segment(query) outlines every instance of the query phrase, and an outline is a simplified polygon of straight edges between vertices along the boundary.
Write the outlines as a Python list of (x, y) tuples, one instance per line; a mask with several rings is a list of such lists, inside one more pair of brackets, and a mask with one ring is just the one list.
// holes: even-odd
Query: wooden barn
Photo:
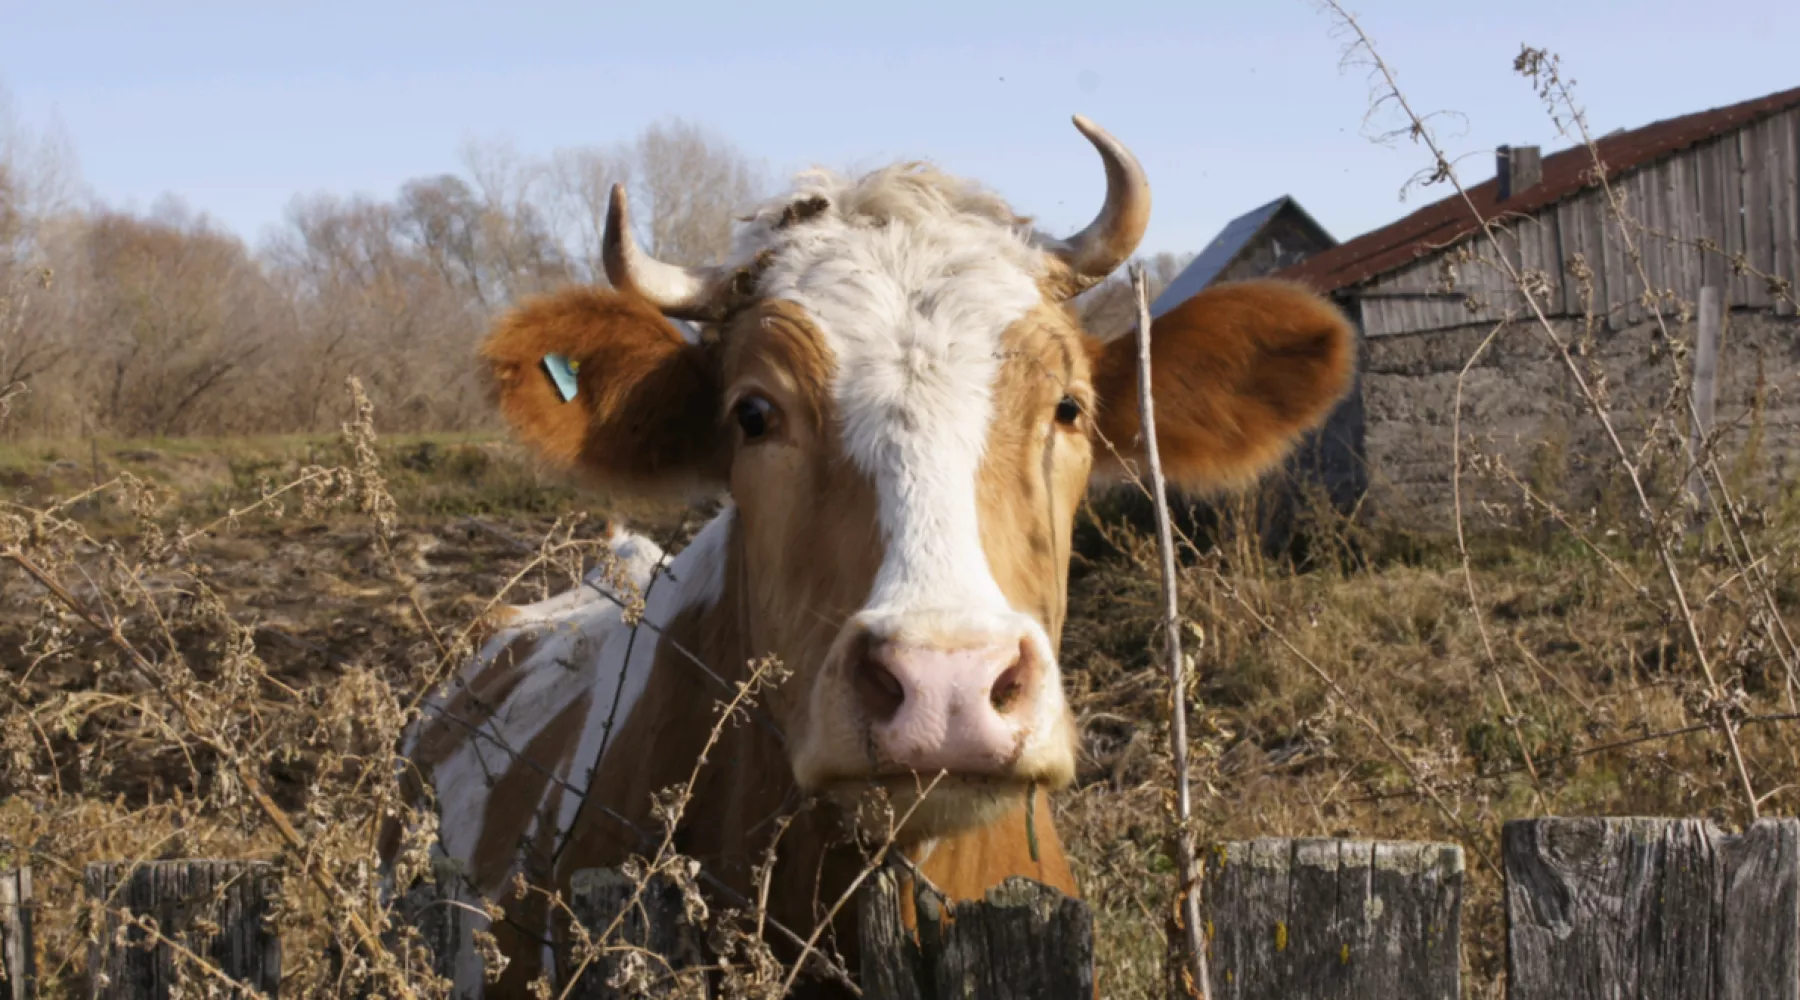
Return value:
[[(1800, 444), (1800, 392), (1776, 393), (1800, 373), (1800, 322), (1794, 307), (1800, 268), (1800, 88), (1599, 137), (1594, 151), (1581, 144), (1545, 157), (1534, 147), (1499, 148), (1494, 176), (1400, 219), (1276, 272), (1332, 295), (1356, 322), (1362, 337), (1359, 385), (1334, 421), (1364, 454), (1372, 503), (1396, 515), (1442, 525), (1451, 517), (1452, 432), (1459, 375), (1482, 343), (1489, 342), (1462, 382), (1462, 436), (1585, 509), (1604, 488), (1598, 426), (1575, 398), (1574, 384), (1499, 258), (1547, 291), (1548, 319), (1559, 334), (1607, 372), (1609, 416), (1622, 427), (1643, 427), (1668, 396), (1675, 364), (1696, 375), (1696, 394), (1727, 439), (1760, 427), (1758, 481), (1782, 483)], [(1615, 196), (1623, 199), (1625, 228), (1597, 179), (1596, 152)], [(1503, 225), (1497, 241), (1481, 234), (1476, 213)]]

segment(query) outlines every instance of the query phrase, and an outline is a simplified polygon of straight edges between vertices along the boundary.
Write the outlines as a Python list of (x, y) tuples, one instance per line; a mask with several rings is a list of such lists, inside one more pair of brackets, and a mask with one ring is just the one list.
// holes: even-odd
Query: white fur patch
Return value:
[[(976, 481), (989, 429), (1005, 330), (1044, 301), (1038, 282), (1045, 260), (1024, 225), (1002, 218), (997, 201), (950, 182), (908, 183), (905, 175), (888, 171), (854, 185), (826, 172), (802, 174), (797, 190), (756, 214), (742, 236), (742, 253), (776, 251), (760, 282), (762, 295), (795, 303), (807, 311), (838, 361), (835, 392), (849, 458), (875, 483), (887, 552), (869, 601), (870, 613), (946, 610), (1009, 612), (982, 548)], [(779, 225), (783, 208), (809, 197), (826, 198), (830, 208), (790, 226)]]
[[(463, 673), (474, 676), (522, 634), (539, 640), (529, 657), (512, 667), (523, 676), (502, 705), (478, 728), (490, 739), (475, 735), (433, 772), (433, 784), (439, 800), (441, 845), (445, 853), (467, 865), (479, 840), (491, 793), (490, 776), (497, 778), (512, 764), (512, 752), (520, 751), (566, 706), (586, 694), (590, 705), (574, 750), (553, 772), (557, 780), (584, 789), (611, 721), (612, 731), (622, 728), (647, 684), (664, 628), (687, 609), (715, 605), (723, 590), (725, 549), (736, 511), (729, 505), (670, 563), (653, 540), (618, 530), (608, 541), (627, 567), (633, 586), (649, 590), (642, 625), (634, 638), (598, 572), (590, 573), (583, 585), (534, 604), (517, 607), (518, 616), (489, 640)], [(555, 802), (560, 836), (566, 833), (579, 798), (554, 782), (546, 789), (546, 802)], [(475, 887), (491, 897), (502, 884)], [(435, 697), (430, 702), (441, 712), (449, 699)], [(664, 563), (664, 572), (652, 583), (652, 569)], [(415, 730), (404, 749), (410, 753), (417, 739)], [(422, 723), (432, 723), (434, 713), (429, 709)]]

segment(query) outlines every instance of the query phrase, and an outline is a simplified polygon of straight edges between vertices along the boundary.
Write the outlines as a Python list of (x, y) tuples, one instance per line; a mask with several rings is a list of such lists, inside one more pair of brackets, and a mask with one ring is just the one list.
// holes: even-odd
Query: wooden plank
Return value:
[(1795, 1000), (1800, 997), (1800, 819), (1763, 820), (1738, 837), (1723, 834), (1707, 820), (1615, 818), (1509, 820), (1502, 832), (1508, 935), (1508, 1000), (1613, 1000)]
[[(1634, 270), (1630, 270), (1619, 225), (1604, 189), (1595, 189), (1583, 198), (1584, 245), (1599, 247), (1598, 259), (1603, 262), (1603, 279), (1599, 282), (1604, 294), (1605, 312), (1609, 326), (1615, 329), (1628, 322), (1635, 309), (1635, 289), (1641, 287)], [(1617, 191), (1621, 198), (1629, 193), (1629, 185), (1622, 185)], [(1633, 210), (1628, 202), (1626, 210)]]
[[(668, 998), (708, 995), (703, 931), (686, 920), (681, 887), (661, 874), (649, 880), (640, 895), (634, 882), (619, 871), (608, 869), (585, 869), (572, 874), (570, 907), (576, 919), (587, 929), (601, 949), (580, 975), (566, 995), (583, 1000), (612, 1000), (625, 997)], [(563, 975), (575, 975), (573, 960)], [(621, 915), (617, 928), (607, 933)], [(617, 980), (624, 988), (611, 985)]]
[[(1634, 183), (1637, 189), (1635, 217), (1641, 227), (1634, 233), (1644, 259), (1643, 276), (1647, 279), (1644, 287), (1657, 294), (1670, 286), (1672, 269), (1670, 265), (1671, 251), (1668, 228), (1669, 205), (1667, 160), (1635, 171)], [(1652, 318), (1662, 309), (1654, 299), (1645, 316)]]
[(1702, 256), (1697, 244), (1703, 232), (1699, 196), (1697, 157), (1692, 150), (1675, 155), (1669, 162), (1670, 182), (1670, 224), (1678, 241), (1673, 248), (1674, 271), (1669, 284), (1681, 300), (1692, 301), (1702, 285)]
[(1726, 308), (1748, 306), (1746, 277), (1736, 273), (1734, 262), (1737, 255), (1745, 252), (1745, 198), (1742, 158), (1742, 134), (1738, 132), (1724, 137), (1719, 143), (1720, 184), (1724, 230), (1723, 248), (1726, 262)]
[[(1579, 316), (1584, 314), (1586, 302), (1581, 284), (1568, 274), (1569, 263), (1578, 254), (1582, 254), (1591, 273), (1603, 269), (1603, 264), (1587, 256), (1581, 242), (1582, 231), (1579, 220), (1579, 198), (1562, 201), (1555, 208), (1559, 266), (1563, 295), (1563, 309), (1568, 315)], [(1597, 274), (1591, 281), (1600, 280)]]
[(1263, 839), (1212, 846), (1202, 894), (1202, 918), (1209, 934), (1213, 1000), (1267, 1000), (1320, 997), (1372, 998), (1376, 1000), (1457, 1000), (1460, 996), (1460, 918), (1464, 869), (1461, 847), (1430, 843), (1382, 843), (1328, 839)]
[[(474, 944), (474, 931), (486, 929), (490, 922), (483, 911), (478, 895), (472, 891), (458, 860), (439, 855), (433, 858), (430, 880), (420, 878), (394, 902), (390, 926), (383, 935), (383, 945), (399, 959), (400, 971), (416, 986), (428, 975), (447, 982), (450, 1000), (481, 1000), (484, 993), (483, 964)], [(433, 996), (447, 995), (432, 991)]]
[(32, 889), (31, 868), (23, 867), (0, 872), (0, 996), (8, 1000), (30, 1000), (36, 996), (35, 967), (35, 953), (32, 932)]
[(1657, 297), (1645, 315), (1653, 319), (1658, 311), (1668, 315), (1674, 312), (1662, 304), (1661, 293), (1672, 287), (1676, 277), (1675, 248), (1671, 238), (1674, 232), (1671, 222), (1672, 208), (1669, 159), (1642, 169), (1644, 193), (1639, 218), (1645, 227), (1640, 236), (1640, 247), (1645, 253), (1645, 272), (1648, 276), (1648, 286)]
[(983, 900), (951, 904), (929, 887), (913, 885), (912, 900), (917, 918), (917, 935), (908, 932), (901, 920), (904, 890), (912, 881), (889, 868), (874, 874), (859, 900), (862, 983), (866, 1000), (918, 1000), (929, 997), (992, 1000), (1091, 1000), (1096, 996), (1091, 912), (1087, 904), (1036, 881), (1014, 876), (987, 892)]
[[(104, 924), (89, 941), (89, 969), (94, 997), (103, 1000), (164, 1000), (177, 994), (194, 996), (208, 978), (217, 987), (219, 973), (238, 982), (248, 991), (277, 997), (281, 970), (279, 940), (265, 922), (278, 891), (278, 882), (267, 863), (202, 860), (173, 860), (139, 863), (110, 862), (87, 865), (83, 875), (87, 896), (107, 905)], [(172, 940), (213, 966), (213, 974), (202, 970), (135, 922), (128, 927), (119, 911), (154, 920), (160, 938)]]
[(1507, 226), (1498, 230), (1494, 243), (1496, 252), (1495, 263), (1486, 271), (1483, 294), (1487, 304), (1481, 319), (1490, 322), (1498, 321), (1510, 310), (1524, 309), (1523, 294), (1512, 278), (1511, 274), (1522, 274), (1525, 237), (1520, 227), (1529, 224), (1529, 220), (1512, 219)]
[(1775, 296), (1776, 313), (1787, 317), (1796, 314), (1794, 300), (1800, 296), (1800, 111), (1791, 110), (1778, 116), (1771, 122), (1776, 162), (1773, 169), (1772, 218), (1775, 266), (1774, 273), (1788, 282), (1786, 296)]
[(1735, 143), (1729, 139), (1709, 142), (1698, 148), (1693, 155), (1695, 185), (1698, 209), (1698, 237), (1710, 242), (1711, 247), (1700, 255), (1700, 285), (1719, 288), (1729, 295), (1727, 280), (1731, 270), (1725, 252), (1728, 241), (1727, 233), (1731, 220), (1726, 217), (1726, 148)]
[[(1749, 173), (1745, 165), (1752, 143), (1747, 131), (1741, 128), (1732, 135), (1727, 151), (1728, 194), (1731, 199), (1727, 209), (1734, 222), (1727, 246), (1728, 254), (1734, 262), (1741, 254), (1747, 263), (1749, 248)], [(1746, 273), (1734, 273), (1729, 300), (1730, 307), (1755, 307), (1756, 287), (1760, 284)]]
[(867, 1000), (928, 1000), (927, 984), (930, 980), (925, 968), (917, 936), (906, 925), (903, 918), (902, 887), (906, 880), (890, 868), (874, 873), (859, 899), (860, 983)]
[[(1742, 130), (1743, 184), (1745, 204), (1745, 247), (1749, 266), (1758, 272), (1769, 273), (1774, 266), (1769, 151), (1767, 129), (1760, 123)], [(1764, 281), (1753, 274), (1747, 276), (1745, 302), (1752, 307), (1767, 307), (1771, 301)]]
[(1547, 309), (1554, 314), (1568, 315), (1567, 305), (1568, 295), (1566, 290), (1569, 280), (1564, 267), (1565, 262), (1561, 252), (1560, 226), (1561, 222), (1560, 213), (1552, 210), (1541, 210), (1535, 217), (1539, 265), (1548, 275), (1551, 293)]
[[(1553, 213), (1546, 212), (1536, 216), (1515, 220), (1515, 232), (1521, 278), (1526, 278), (1530, 272), (1539, 272), (1548, 279), (1547, 295), (1539, 303), (1547, 312), (1553, 315), (1560, 309), (1561, 297), (1555, 286), (1556, 275), (1544, 260), (1541, 233), (1543, 226), (1539, 219), (1544, 218), (1554, 219)], [(1529, 305), (1521, 293), (1517, 299), (1517, 305), (1523, 314), (1529, 315)]]

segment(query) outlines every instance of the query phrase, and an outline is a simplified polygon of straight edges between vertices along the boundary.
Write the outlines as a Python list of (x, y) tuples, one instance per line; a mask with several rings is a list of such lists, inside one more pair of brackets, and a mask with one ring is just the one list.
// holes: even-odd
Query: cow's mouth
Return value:
[(884, 774), (857, 779), (839, 778), (822, 790), (824, 796), (845, 812), (863, 837), (906, 844), (952, 836), (992, 824), (1010, 809), (1019, 808), (1036, 782), (1021, 777), (941, 772), (934, 774)]

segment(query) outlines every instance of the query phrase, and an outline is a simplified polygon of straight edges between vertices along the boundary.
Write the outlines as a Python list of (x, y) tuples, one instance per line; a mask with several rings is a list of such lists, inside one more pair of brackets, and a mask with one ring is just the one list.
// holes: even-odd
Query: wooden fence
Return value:
[[(1763, 820), (1740, 835), (1726, 835), (1704, 819), (1554, 818), (1510, 821), (1503, 829), (1500, 861), (1505, 880), (1507, 995), (1512, 1000), (1800, 1000), (1800, 819)], [(1201, 910), (1215, 1000), (1459, 1000), (1464, 852), (1450, 844), (1311, 839), (1263, 839), (1214, 845), (1207, 850)], [(975, 1000), (1091, 1000), (1096, 994), (1091, 917), (1086, 904), (1024, 879), (1009, 880), (979, 902), (951, 905), (924, 886), (912, 887), (916, 934), (901, 922), (902, 894), (911, 883), (888, 870), (875, 874), (860, 897), (863, 996), (875, 1000), (959, 997)], [(89, 969), (106, 970), (92, 996), (127, 1000), (168, 997), (172, 939), (258, 992), (277, 993), (281, 944), (264, 926), (274, 888), (266, 865), (215, 861), (163, 861), (137, 865), (101, 864), (87, 868), (86, 891), (118, 912), (90, 944)], [(661, 955), (677, 976), (704, 976), (702, 936), (684, 921), (680, 892), (670, 885), (652, 882), (613, 938)], [(424, 883), (402, 900), (401, 910), (437, 956), (434, 972), (457, 981), (457, 997), (480, 997), (480, 971), (467, 946), (480, 912), (433, 902)], [(30, 876), (21, 870), (0, 878), (0, 1000), (33, 996)], [(570, 909), (591, 930), (610, 926), (633, 892), (617, 872), (594, 870), (577, 874)], [(620, 951), (592, 963), (571, 995), (608, 998)], [(648, 995), (674, 995), (667, 973)], [(151, 918), (160, 935), (146, 934), (140, 919)], [(1105, 969), (1099, 969), (1098, 995), (1107, 996)]]

